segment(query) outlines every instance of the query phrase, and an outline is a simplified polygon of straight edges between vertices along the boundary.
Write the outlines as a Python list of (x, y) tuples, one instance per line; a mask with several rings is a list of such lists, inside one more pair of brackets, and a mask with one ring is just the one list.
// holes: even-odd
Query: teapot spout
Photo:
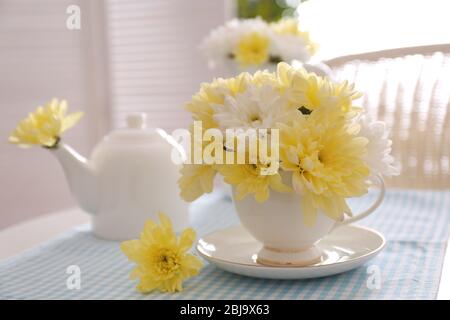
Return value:
[(93, 214), (97, 213), (97, 185), (94, 170), (89, 165), (86, 159), (69, 146), (61, 143), (56, 149), (50, 149), (59, 161), (63, 169), (72, 194), (75, 198), (82, 209), (87, 212)]

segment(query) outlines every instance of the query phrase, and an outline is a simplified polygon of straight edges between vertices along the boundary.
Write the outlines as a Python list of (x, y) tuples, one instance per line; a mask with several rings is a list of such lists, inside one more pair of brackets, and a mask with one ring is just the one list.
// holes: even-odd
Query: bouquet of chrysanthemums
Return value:
[(276, 72), (260, 71), (253, 74), (245, 73), (226, 79), (218, 78), (209, 83), (204, 83), (187, 106), (194, 120), (190, 132), (190, 142), (186, 150), (190, 151), (183, 166), (179, 183), (182, 197), (189, 202), (213, 190), (213, 179), (218, 174), (222, 176), (225, 182), (233, 186), (235, 201), (251, 195), (258, 202), (268, 201), (271, 192), (297, 192), (301, 205), (301, 211), (307, 221), (313, 222), (319, 211), (338, 221), (346, 214), (351, 214), (346, 199), (366, 194), (376, 175), (392, 175), (397, 173), (391, 153), (391, 145), (386, 128), (382, 122), (369, 120), (363, 107), (355, 105), (355, 100), (361, 96), (350, 83), (333, 81), (285, 63), (279, 63)]
[(212, 30), (208, 37), (204, 40), (201, 47), (208, 61), (210, 68), (221, 71), (226, 70), (230, 71), (228, 74), (233, 70), (253, 72), (257, 70), (268, 69), (273, 70), (279, 62), (286, 62), (290, 63), (294, 60), (304, 63), (309, 61), (316, 51), (316, 44), (312, 42), (308, 33), (300, 29), (297, 19), (291, 18), (285, 18), (273, 23), (268, 23), (259, 18), (241, 20), (235, 19), (228, 22), (224, 25)]

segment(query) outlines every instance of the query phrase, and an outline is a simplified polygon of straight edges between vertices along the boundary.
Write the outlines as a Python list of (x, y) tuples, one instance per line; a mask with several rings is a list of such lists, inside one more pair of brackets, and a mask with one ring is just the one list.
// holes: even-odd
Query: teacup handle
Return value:
[(361, 213), (360, 213), (349, 218), (344, 218), (344, 220), (342, 221), (336, 222), (338, 223), (334, 226), (336, 227), (349, 224), (360, 220), (366, 217), (376, 210), (379, 207), (383, 200), (385, 195), (385, 184), (383, 179), (380, 175), (376, 175), (379, 187), (380, 187), (378, 196), (375, 202), (366, 210)]

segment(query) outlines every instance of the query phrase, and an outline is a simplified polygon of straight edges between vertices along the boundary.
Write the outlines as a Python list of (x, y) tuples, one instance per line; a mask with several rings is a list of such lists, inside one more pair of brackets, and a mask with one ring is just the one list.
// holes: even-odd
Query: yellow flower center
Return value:
[(259, 171), (260, 171), (257, 165), (255, 164), (247, 164), (249, 165), (244, 165), (245, 170), (251, 175), (254, 176), (259, 176)]
[(235, 56), (237, 61), (241, 66), (258, 65), (265, 63), (268, 59), (269, 39), (263, 35), (255, 32), (250, 34), (243, 36), (239, 42), (236, 49)]
[(253, 114), (255, 115), (250, 115), (249, 119), (250, 121), (253, 125), (257, 125), (261, 124), (261, 119), (259, 115), (257, 114)]
[(155, 265), (158, 272), (159, 273), (165, 275), (173, 273), (179, 269), (180, 267), (179, 258), (176, 252), (172, 250), (164, 248), (159, 251), (158, 254)]
[(260, 163), (255, 164), (251, 164), (245, 165), (245, 170), (251, 175), (255, 177), (259, 177), (264, 179), (268, 177), (267, 175), (263, 175), (260, 173), (270, 168), (271, 167), (271, 163), (269, 161), (265, 163), (258, 162)]

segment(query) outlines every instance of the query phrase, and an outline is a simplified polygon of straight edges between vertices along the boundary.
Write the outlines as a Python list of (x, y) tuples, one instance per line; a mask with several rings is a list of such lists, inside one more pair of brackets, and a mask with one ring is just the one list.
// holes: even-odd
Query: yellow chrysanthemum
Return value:
[(297, 36), (302, 38), (305, 43), (310, 54), (313, 55), (317, 52), (317, 44), (312, 41), (308, 32), (301, 30), (299, 26), (298, 20), (294, 18), (283, 18), (277, 22), (271, 23), (272, 29), (277, 33), (283, 35), (292, 35)]
[(262, 71), (256, 71), (251, 77), (251, 83), (255, 85), (260, 87), (265, 85), (269, 85), (275, 88), (279, 87), (278, 83), (277, 78), (274, 72), (270, 72), (266, 70)]
[(195, 121), (202, 121), (202, 125), (204, 129), (213, 128), (217, 127), (217, 125), (213, 118), (213, 110), (211, 106), (214, 104), (223, 104), (226, 95), (236, 96), (236, 94), (244, 91), (251, 77), (248, 73), (241, 73), (239, 76), (227, 79), (218, 78), (213, 80), (211, 83), (204, 83), (202, 84), (199, 92), (193, 96), (192, 100), (186, 105), (186, 109), (191, 112)]
[(225, 182), (234, 186), (235, 186), (235, 192), (236, 200), (241, 200), (249, 194), (254, 194), (255, 201), (264, 202), (269, 198), (270, 192), (270, 188), (278, 192), (292, 192), (291, 188), (283, 183), (280, 175), (278, 171), (274, 174), (263, 174), (264, 170), (266, 173), (271, 166), (269, 158), (266, 160), (259, 158), (255, 163), (251, 163), (248, 149), (244, 156), (245, 158), (245, 164), (238, 164), (237, 156), (237, 152), (233, 151), (227, 151), (233, 153), (234, 160), (234, 164), (217, 165), (217, 169), (224, 178)]
[(235, 58), (238, 63), (243, 67), (254, 65), (259, 65), (263, 64), (268, 61), (269, 57), (269, 48), (270, 42), (268, 37), (262, 34), (255, 32), (242, 36), (238, 43), (234, 53)]
[(209, 193), (213, 191), (213, 184), (216, 173), (215, 167), (213, 165), (197, 164), (187, 164), (182, 167), (180, 171), (181, 175), (178, 182), (180, 189), (180, 197), (186, 201), (191, 202), (195, 200), (205, 193)]
[(39, 145), (51, 148), (56, 146), (62, 133), (76, 124), (84, 113), (78, 112), (67, 115), (66, 114), (68, 107), (67, 102), (63, 100), (54, 99), (44, 107), (39, 106), (34, 113), (30, 113), (28, 117), (20, 122), (9, 138), (9, 142), (16, 144), (22, 147), (28, 147), (32, 145)]
[[(189, 202), (194, 201), (202, 195), (213, 191), (213, 185), (215, 176), (217, 172), (215, 164), (215, 149), (212, 149), (211, 154), (204, 151), (210, 143), (218, 143), (214, 141), (212, 142), (205, 141), (200, 137), (194, 134), (194, 129), (193, 125), (190, 129), (191, 145), (191, 149), (188, 155), (188, 162), (182, 166), (180, 173), (181, 175), (178, 181), (178, 186), (179, 184), (181, 198)], [(200, 149), (197, 156), (201, 158), (203, 164), (195, 164), (195, 156), (196, 148)], [(223, 154), (224, 150), (223, 143), (219, 141), (220, 145), (220, 150)]]
[(140, 292), (147, 293), (156, 289), (169, 292), (181, 291), (183, 281), (198, 274), (202, 266), (201, 260), (187, 252), (192, 246), (196, 236), (195, 231), (191, 228), (184, 230), (178, 239), (173, 230), (171, 222), (165, 214), (159, 212), (160, 226), (151, 220), (147, 221), (141, 234), (140, 239), (134, 240), (126, 241), (121, 244), (121, 249), (131, 262), (137, 263), (131, 274), (132, 279), (140, 278), (137, 288)]
[(309, 225), (313, 225), (316, 220), (317, 213), (321, 211), (330, 217), (337, 220), (341, 219), (344, 213), (352, 214), (346, 203), (346, 197), (361, 196), (367, 192), (369, 186), (368, 179), (370, 172), (363, 159), (367, 151), (366, 147), (368, 139), (354, 135), (355, 129), (346, 127), (344, 120), (340, 120), (333, 124), (323, 124), (314, 114), (310, 116), (301, 116), (291, 126), (280, 124), (280, 156), (282, 169), (292, 172), (292, 183), (295, 189), (301, 196), (301, 206), (305, 221)]
[(322, 112), (323, 120), (335, 120), (335, 117), (355, 115), (361, 109), (353, 105), (353, 101), (361, 97), (360, 93), (355, 91), (353, 85), (349, 85), (346, 81), (341, 83), (334, 82), (327, 78), (318, 76), (314, 73), (309, 73), (302, 68), (295, 68), (285, 63), (279, 63), (277, 70), (278, 79), (281, 91), (285, 93), (291, 106), (297, 108), (304, 114), (308, 114), (314, 111)]

